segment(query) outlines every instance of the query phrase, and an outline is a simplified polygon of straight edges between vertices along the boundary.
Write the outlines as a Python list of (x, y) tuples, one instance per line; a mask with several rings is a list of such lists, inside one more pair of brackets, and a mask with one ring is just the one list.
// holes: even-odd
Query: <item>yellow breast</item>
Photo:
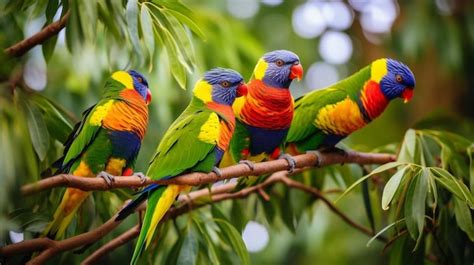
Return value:
[(343, 136), (345, 136), (361, 128), (367, 124), (364, 120), (357, 104), (348, 97), (345, 99), (335, 104), (329, 105), (321, 109), (318, 114), (314, 122), (317, 127), (321, 129), (327, 134), (333, 134)]

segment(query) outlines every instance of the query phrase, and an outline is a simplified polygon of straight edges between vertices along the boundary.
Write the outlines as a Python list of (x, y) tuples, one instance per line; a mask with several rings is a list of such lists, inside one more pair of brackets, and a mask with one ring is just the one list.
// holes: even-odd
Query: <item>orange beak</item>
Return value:
[(302, 65), (300, 63), (296, 63), (298, 64), (294, 64), (290, 69), (291, 71), (289, 77), (289, 78), (293, 80), (293, 79), (297, 78), (299, 82), (302, 79), (304, 71)]
[(151, 102), (152, 96), (150, 90), (148, 89), (147, 91), (146, 100), (145, 100), (147, 105)]
[(403, 98), (404, 103), (406, 103), (410, 101), (413, 96), (414, 92), (414, 89), (411, 87), (406, 87), (401, 96), (401, 98)]
[(241, 83), (237, 89), (237, 97), (246, 96), (248, 92), (248, 87), (245, 83)]

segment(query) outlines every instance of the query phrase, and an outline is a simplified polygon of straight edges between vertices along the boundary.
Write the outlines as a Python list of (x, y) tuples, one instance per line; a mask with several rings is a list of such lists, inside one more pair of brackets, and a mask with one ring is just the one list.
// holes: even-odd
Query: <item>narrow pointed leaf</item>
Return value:
[(389, 180), (386, 184), (383, 191), (382, 198), (382, 205), (381, 205), (383, 210), (388, 210), (391, 202), (395, 194), (406, 171), (409, 166), (407, 166), (402, 169), (396, 172)]

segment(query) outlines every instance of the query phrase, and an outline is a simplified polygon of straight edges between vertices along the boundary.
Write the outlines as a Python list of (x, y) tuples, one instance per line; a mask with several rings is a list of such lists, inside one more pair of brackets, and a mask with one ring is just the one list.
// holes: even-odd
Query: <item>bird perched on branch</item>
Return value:
[(291, 154), (298, 154), (321, 148), (331, 150), (341, 140), (353, 132), (363, 127), (376, 118), (385, 110), (391, 100), (401, 97), (405, 103), (412, 99), (415, 83), (415, 79), (411, 70), (401, 62), (391, 59), (378, 59), (355, 74), (324, 89), (313, 91), (296, 100), (295, 105), (295, 115), (286, 139), (286, 150)]
[[(105, 90), (101, 99), (98, 103), (85, 111), (81, 121), (76, 125), (65, 144), (64, 155), (52, 165), (58, 169), (56, 174), (65, 173), (83, 177), (102, 177), (110, 184), (114, 175), (133, 175), (133, 167), (148, 126), (148, 105), (151, 100), (151, 94), (145, 76), (135, 71), (117, 71), (106, 81)], [(67, 188), (62, 198), (61, 202), (54, 215), (54, 219), (46, 228), (42, 235), (56, 239), (61, 238), (78, 209), (90, 193), (79, 189)], [(137, 172), (136, 175), (145, 179), (143, 174)]]
[[(236, 116), (236, 129), (231, 141), (229, 149), (225, 156), (221, 165), (226, 166), (234, 164), (238, 161), (246, 164), (253, 169), (253, 162), (259, 162), (270, 159), (278, 159), (282, 153), (280, 148), (285, 138), (293, 118), (294, 104), (294, 100), (289, 90), (290, 85), (294, 79), (300, 80), (303, 75), (303, 70), (298, 56), (292, 52), (285, 50), (276, 50), (263, 55), (258, 61), (248, 85), (249, 89), (247, 96), (237, 99), (233, 105), (233, 109)], [(288, 161), (291, 167), (295, 166), (294, 160), (289, 156), (284, 156)]]
[[(216, 166), (220, 161), (227, 148), (235, 128), (235, 117), (231, 107), (234, 102), (235, 98), (247, 94), (247, 87), (239, 73), (229, 69), (215, 68), (205, 73), (204, 77), (194, 87), (192, 100), (182, 114), (177, 118), (164, 135), (150, 164), (147, 175), (154, 180), (174, 177), (180, 174), (197, 171), (204, 172), (209, 172), (213, 171), (220, 176), (220, 172)], [(158, 224), (173, 203), (180, 192), (189, 190), (190, 186), (170, 185), (166, 186), (153, 184), (147, 187), (118, 214), (117, 220), (121, 220), (133, 212), (135, 208), (148, 198), (146, 212), (132, 259), (130, 264), (135, 264), (143, 250), (148, 247)]]

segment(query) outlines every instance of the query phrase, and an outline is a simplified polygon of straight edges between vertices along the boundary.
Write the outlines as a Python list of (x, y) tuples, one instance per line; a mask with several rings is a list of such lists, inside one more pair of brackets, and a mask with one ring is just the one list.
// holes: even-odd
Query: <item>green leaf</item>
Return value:
[(142, 4), (141, 6), (140, 23), (142, 31), (142, 33), (145, 45), (148, 51), (150, 60), (150, 67), (152, 64), (155, 49), (155, 45), (153, 27), (153, 22), (150, 13), (149, 14), (150, 11), (146, 5)]
[(42, 162), (46, 156), (49, 146), (50, 140), (48, 130), (43, 118), (42, 114), (36, 106), (27, 101), (25, 101), (24, 105), (26, 114), (28, 127), (31, 139), (34, 149), (38, 156)]
[(444, 169), (438, 168), (432, 167), (434, 168), (429, 168), (434, 175), (436, 180), (447, 189), (456, 196), (457, 196), (462, 200), (468, 203), (469, 207), (474, 210), (474, 200), (473, 196), (463, 182), (457, 179)]
[(387, 226), (381, 230), (370, 239), (366, 245), (368, 248), (372, 242), (381, 235), (388, 230), (394, 226), (406, 220), (404, 219), (406, 218), (401, 218), (403, 219), (398, 220), (391, 224)]
[(219, 227), (221, 231), (223, 236), (228, 239), (228, 241), (231, 245), (233, 250), (236, 252), (240, 259), (242, 265), (243, 264), (250, 264), (250, 257), (243, 240), (240, 234), (231, 224), (224, 220), (220, 219), (214, 219), (214, 220)]
[(42, 51), (45, 61), (48, 62), (52, 55), (56, 45), (58, 37), (58, 35), (55, 35), (45, 41), (42, 45)]
[(193, 222), (196, 226), (201, 235), (202, 236), (199, 238), (204, 238), (206, 245), (209, 259), (213, 263), (211, 264), (215, 264), (219, 265), (220, 263), (214, 244), (206, 229), (203, 225), (201, 225), (200, 221), (195, 218), (192, 218)]
[(203, 40), (206, 40), (206, 36), (205, 35), (202, 31), (192, 19), (181, 13), (172, 9), (167, 9), (168, 13), (169, 12), (177, 19), (181, 22), (185, 24), (200, 38)]
[(369, 174), (360, 178), (344, 191), (344, 193), (339, 196), (335, 201), (335, 203), (336, 203), (345, 196), (351, 191), (358, 185), (370, 177), (375, 174), (381, 173), (382, 172), (396, 167), (401, 165), (405, 165), (408, 164), (404, 162), (400, 162), (396, 161), (398, 162), (391, 162), (383, 165), (375, 169)]
[(38, 94), (35, 94), (31, 99), (41, 110), (50, 135), (53, 138), (58, 140), (63, 143), (67, 138), (69, 134), (73, 128), (69, 115), (59, 106), (45, 97)]
[(138, 4), (137, 0), (128, 0), (126, 7), (126, 13), (127, 27), (130, 39), (131, 42), (135, 53), (135, 58), (139, 58), (138, 59), (142, 58), (142, 56), (139, 39), (138, 26)]
[(246, 216), (240, 200), (235, 200), (232, 202), (232, 206), (230, 215), (230, 219), (232, 223), (241, 234), (243, 230), (248, 222), (249, 221), (247, 216)]
[(428, 190), (428, 178), (427, 171), (424, 167), (416, 174), (410, 184), (405, 202), (405, 216), (407, 227), (411, 237), (414, 239), (420, 239), (423, 232), (425, 221), (425, 212), (426, 198)]
[(198, 253), (198, 241), (194, 231), (193, 226), (188, 226), (187, 232), (185, 233), (185, 237), (178, 256), (176, 264), (181, 265), (196, 264), (197, 257)]
[(407, 130), (406, 135), (405, 133), (404, 143), (407, 147), (407, 150), (411, 157), (413, 158), (415, 157), (416, 145), (416, 131), (412, 129), (408, 129), (410, 130)]
[(456, 197), (453, 197), (454, 201), (454, 210), (456, 221), (458, 225), (468, 236), (471, 241), (474, 241), (474, 233), (473, 220), (471, 214), (471, 212), (469, 208), (465, 202)]
[(396, 172), (389, 180), (386, 184), (383, 191), (382, 197), (382, 201), (381, 205), (383, 210), (388, 210), (391, 202), (395, 194), (406, 171), (409, 167), (408, 165), (402, 169)]

